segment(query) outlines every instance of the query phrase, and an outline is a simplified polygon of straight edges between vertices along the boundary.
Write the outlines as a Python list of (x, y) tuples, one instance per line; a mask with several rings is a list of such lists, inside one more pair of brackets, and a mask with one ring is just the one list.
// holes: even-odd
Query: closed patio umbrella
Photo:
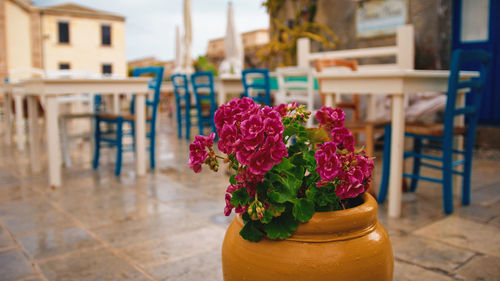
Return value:
[(184, 49), (183, 53), (184, 57), (183, 62), (184, 66), (183, 67), (185, 72), (189, 74), (193, 72), (192, 60), (191, 55), (192, 30), (191, 17), (191, 0), (184, 0), (183, 12), (184, 20)]
[(173, 73), (178, 73), (182, 72), (183, 66), (182, 44), (181, 42), (179, 26), (176, 26), (175, 48), (175, 52), (174, 69)]
[(234, 21), (234, 16), (232, 4), (230, 1), (228, 4), (227, 23), (226, 34), (224, 44), (225, 42), (225, 59), (221, 64), (219, 69), (219, 73), (223, 76), (229, 76), (240, 75), (243, 68), (244, 50), (243, 51), (242, 40), (240, 34), (236, 31), (236, 27)]

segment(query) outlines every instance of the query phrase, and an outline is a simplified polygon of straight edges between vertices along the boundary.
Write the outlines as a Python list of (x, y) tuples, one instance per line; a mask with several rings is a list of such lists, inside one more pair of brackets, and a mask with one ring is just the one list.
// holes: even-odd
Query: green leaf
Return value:
[(256, 242), (260, 241), (264, 235), (264, 234), (258, 227), (259, 223), (251, 220), (246, 222), (244, 226), (239, 233), (243, 238), (249, 241)]
[(306, 130), (312, 143), (321, 143), (326, 142), (331, 140), (329, 135), (327, 131), (323, 128), (307, 128)]
[(311, 150), (306, 150), (308, 151), (304, 151), (303, 156), (305, 163), (305, 165), (304, 165), (309, 172), (312, 172), (316, 170), (316, 165), (315, 152)]
[(285, 211), (281, 216), (275, 218), (268, 224), (264, 224), (264, 230), (269, 238), (274, 239), (285, 239), (291, 237), (293, 233), (298, 227), (298, 221), (294, 217), (289, 211)]
[(273, 170), (274, 168), (276, 172), (280, 173), (288, 171), (295, 167), (296, 166), (292, 164), (288, 158), (284, 158), (281, 163), (278, 164), (273, 167)]
[(248, 192), (247, 193), (246, 188), (240, 188), (232, 193), (231, 204), (232, 205), (236, 207), (239, 206), (244, 206), (248, 204), (250, 200), (250, 198)]
[(264, 216), (260, 221), (265, 224), (270, 223), (273, 218), (282, 214), (285, 210), (285, 205), (277, 204), (271, 204), (268, 209), (265, 211)]
[(296, 219), (301, 222), (308, 222), (315, 212), (314, 207), (314, 202), (310, 199), (305, 198), (301, 198), (299, 199), (294, 201), (293, 214)]
[(292, 202), (293, 200), (297, 198), (297, 194), (299, 187), (300, 189), (301, 180), (299, 180), (293, 175), (289, 173), (284, 175), (283, 177), (275, 173), (269, 173), (268, 176), (271, 183), (272, 187), (268, 189), (267, 195), (273, 200), (278, 203)]
[(231, 175), (230, 178), (230, 183), (234, 185), (236, 185), (238, 183), (235, 178), (236, 175)]

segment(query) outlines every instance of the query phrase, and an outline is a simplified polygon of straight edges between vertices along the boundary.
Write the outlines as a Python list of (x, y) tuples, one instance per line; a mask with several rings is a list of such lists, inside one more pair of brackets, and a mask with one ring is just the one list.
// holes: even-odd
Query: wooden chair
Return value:
[(271, 106), (272, 102), (271, 100), (270, 79), (269, 69), (247, 69), (242, 71), (242, 82), (244, 89), (243, 97), (251, 97), (256, 103), (260, 103), (264, 105)]
[(314, 81), (312, 68), (286, 67), (281, 68), (277, 68), (276, 72), (278, 83), (278, 89), (276, 99), (278, 104), (295, 102), (306, 105), (306, 109), (311, 112), (311, 116), (308, 121), (307, 126), (312, 127), (314, 116), (316, 112), (314, 105)]
[[(133, 152), (135, 149), (135, 130), (134, 124), (135, 120), (134, 105), (134, 99), (132, 99), (131, 106), (129, 114), (113, 114), (101, 113), (96, 115), (95, 122), (95, 141), (94, 150), (93, 169), (95, 170), (99, 167), (100, 149), (104, 145), (116, 147), (117, 151), (115, 167), (115, 175), (120, 175), (122, 164), (122, 154), (124, 150), (123, 143), (123, 138), (128, 136), (133, 138), (131, 148)], [(152, 100), (146, 99), (146, 105), (147, 111), (146, 122), (150, 130), (146, 132), (146, 136), (150, 141), (150, 165), (151, 169), (155, 169), (156, 143), (156, 126), (157, 114), (164, 68), (156, 66), (141, 68), (134, 68), (132, 76), (136, 77), (142, 75), (155, 76), (148, 82), (148, 88), (152, 90), (154, 94)], [(114, 125), (116, 129), (113, 131), (106, 131), (101, 128), (101, 124), (106, 125)], [(126, 133), (123, 128), (123, 124), (129, 124), (132, 129), (130, 134)]]
[(216, 109), (217, 109), (216, 102), (213, 73), (210, 71), (201, 71), (191, 74), (191, 81), (194, 95), (196, 99), (197, 118), (198, 120), (199, 134), (203, 136), (203, 128), (207, 125), (211, 128), (211, 132), (216, 132), (214, 117)]
[[(456, 174), (462, 176), (462, 205), (469, 205), (471, 193), (471, 173), (473, 148), (484, 85), (488, 73), (491, 56), (482, 50), (455, 50), (452, 56), (450, 74), (448, 84), (447, 100), (444, 117), (444, 124), (407, 124), (405, 131), (405, 137), (413, 138), (414, 142), (413, 150), (404, 153), (404, 158), (414, 158), (412, 174), (403, 174), (403, 177), (411, 179), (410, 191), (415, 192), (419, 180), (429, 181), (442, 184), (443, 192), (443, 204), (445, 214), (453, 213), (453, 198), (452, 175)], [(384, 202), (387, 194), (390, 163), (391, 126), (387, 124), (385, 136), (382, 177), (378, 200), (380, 204)], [(471, 70), (465, 67), (472, 65), (479, 66), (479, 76), (466, 81), (458, 79), (461, 70)], [(442, 178), (436, 178), (420, 175), (421, 166), (442, 171)], [(465, 106), (457, 107), (457, 93), (466, 89), (471, 89), (466, 93), (469, 103)], [(453, 149), (453, 138), (458, 136), (465, 136), (465, 150)], [(457, 116), (466, 119), (466, 126), (455, 126), (455, 120)], [(440, 151), (442, 155), (426, 154), (423, 148), (431, 149)], [(452, 160), (454, 155), (463, 155), (463, 158), (456, 161)], [(424, 141), (433, 141), (438, 145), (425, 144)], [(455, 168), (463, 164), (462, 172)], [(433, 163), (428, 163), (429, 159)]]

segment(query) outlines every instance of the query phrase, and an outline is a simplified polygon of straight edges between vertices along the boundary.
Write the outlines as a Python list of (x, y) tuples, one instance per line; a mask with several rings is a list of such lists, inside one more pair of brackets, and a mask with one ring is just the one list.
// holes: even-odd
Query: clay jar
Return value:
[(292, 237), (285, 240), (273, 240), (265, 238), (258, 242), (251, 242), (243, 239), (239, 233), (243, 226), (243, 222), (240, 216), (235, 217), (227, 230), (222, 248), (222, 258), (223, 276), (225, 281), (239, 281), (248, 280), (255, 281), (304, 280), (311, 281), (318, 280), (361, 281), (365, 280), (390, 281), (393, 276), (393, 256), (391, 244), (386, 231), (377, 219), (377, 204), (374, 198), (368, 194), (363, 194), (364, 203), (354, 208), (339, 211), (315, 213), (309, 222), (300, 225)]

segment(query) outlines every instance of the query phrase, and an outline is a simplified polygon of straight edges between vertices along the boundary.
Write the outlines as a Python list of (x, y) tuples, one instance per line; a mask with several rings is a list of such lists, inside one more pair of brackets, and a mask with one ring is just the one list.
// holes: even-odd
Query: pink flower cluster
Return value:
[(239, 163), (247, 165), (250, 173), (254, 175), (263, 175), (272, 168), (275, 164), (279, 164), (287, 154), (286, 146), (283, 141), (283, 133), (284, 129), (280, 114), (274, 109), (267, 106), (262, 108), (258, 105), (250, 98), (245, 97), (241, 99), (234, 99), (227, 104), (222, 106), (216, 111), (214, 116), (217, 132), (220, 137), (218, 144), (218, 148), (223, 152), (229, 155), (234, 154)]
[(323, 128), (329, 132), (332, 141), (337, 147), (341, 149), (345, 149), (351, 152), (355, 151), (354, 150), (354, 138), (352, 134), (348, 129), (344, 127), (345, 115), (344, 111), (339, 108), (334, 108), (323, 106), (316, 114), (316, 119), (320, 122), (319, 127)]
[(188, 165), (193, 171), (197, 173), (201, 171), (201, 165), (211, 156), (215, 157), (215, 153), (213, 152), (212, 147), (214, 143), (213, 141), (215, 137), (215, 133), (212, 133), (208, 136), (196, 136), (194, 141), (190, 144), (189, 149), (190, 149)]
[(315, 157), (317, 165), (317, 171), (320, 176), (321, 180), (317, 185), (319, 188), (329, 182), (335, 182), (337, 183), (335, 191), (337, 196), (342, 199), (349, 198), (353, 198), (364, 192), (369, 186), (374, 166), (372, 158), (362, 154), (356, 154), (353, 152), (344, 152), (338, 151), (334, 142), (328, 142), (321, 144), (315, 154)]
[(323, 106), (317, 113), (316, 118), (320, 123), (320, 127), (328, 131), (331, 139), (331, 141), (321, 144), (315, 154), (317, 166), (316, 170), (320, 176), (321, 180), (317, 185), (319, 188), (329, 182), (336, 182), (336, 195), (342, 199), (349, 198), (353, 198), (364, 192), (368, 188), (374, 166), (372, 159), (364, 154), (358, 154), (354, 152), (354, 139), (352, 134), (348, 129), (344, 127), (345, 115), (344, 111), (339, 108), (332, 108)]
[[(238, 173), (236, 179), (239, 183), (237, 186), (231, 185), (227, 189), (225, 214), (229, 215), (233, 207), (230, 203), (231, 193), (240, 188), (245, 187), (250, 195), (255, 194), (255, 187), (257, 183), (263, 180), (263, 176), (275, 165), (281, 163), (282, 159), (288, 155), (285, 143), (283, 141), (283, 134), (284, 128), (281, 117), (280, 112), (267, 106), (263, 107), (257, 104), (250, 98), (245, 97), (241, 99), (234, 99), (227, 104), (220, 106), (216, 112), (214, 118), (218, 136), (220, 137), (217, 148), (228, 155), (233, 155), (236, 159), (243, 167)], [(246, 210), (243, 208), (237, 208), (235, 212), (240, 213)]]

